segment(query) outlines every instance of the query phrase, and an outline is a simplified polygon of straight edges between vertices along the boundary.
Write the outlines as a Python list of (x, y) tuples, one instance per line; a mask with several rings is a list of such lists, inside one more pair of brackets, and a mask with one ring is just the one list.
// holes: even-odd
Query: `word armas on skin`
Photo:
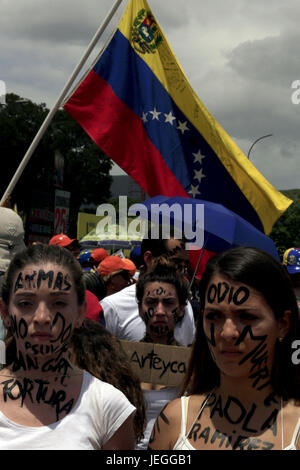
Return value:
[(14, 288), (14, 293), (20, 289), (28, 289), (35, 288), (39, 289), (41, 285), (42, 281), (48, 281), (48, 288), (50, 289), (62, 291), (67, 291), (71, 289), (70, 276), (67, 274), (63, 274), (62, 272), (58, 272), (54, 278), (54, 271), (51, 270), (47, 272), (41, 269), (38, 272), (34, 271), (31, 275), (20, 272), (16, 280)]

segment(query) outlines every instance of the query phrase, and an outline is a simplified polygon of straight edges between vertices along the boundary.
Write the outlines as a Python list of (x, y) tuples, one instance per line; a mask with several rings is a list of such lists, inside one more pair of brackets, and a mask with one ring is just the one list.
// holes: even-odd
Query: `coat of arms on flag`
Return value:
[(132, 40), (134, 47), (137, 51), (141, 53), (154, 52), (155, 50), (162, 40), (162, 36), (160, 34), (159, 29), (156, 24), (155, 20), (151, 13), (146, 11), (145, 9), (141, 9), (138, 13), (134, 20), (132, 30)]

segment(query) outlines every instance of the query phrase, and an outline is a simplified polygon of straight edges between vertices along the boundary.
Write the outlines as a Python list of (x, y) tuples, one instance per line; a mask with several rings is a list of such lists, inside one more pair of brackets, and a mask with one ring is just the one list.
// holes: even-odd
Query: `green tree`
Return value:
[(288, 197), (293, 200), (293, 202), (283, 215), (279, 219), (275, 224), (270, 235), (274, 242), (281, 257), (287, 249), (293, 247), (300, 247), (300, 189), (293, 189), (291, 190), (280, 191)]
[[(76, 224), (79, 207), (84, 203), (92, 202), (97, 205), (107, 201), (110, 196), (110, 190), (111, 178), (108, 173), (113, 163), (93, 142), (81, 127), (63, 110), (59, 109), (23, 172), (12, 194), (12, 202), (17, 204), (19, 210), (27, 214), (30, 209), (33, 190), (54, 192), (55, 171), (54, 162), (55, 151), (59, 150), (65, 159), (63, 189), (71, 192), (70, 225), (70, 236), (76, 235)], [(0, 172), (0, 187), (2, 196), (30, 145), (41, 126), (48, 112), (45, 104), (36, 104), (15, 94), (6, 94), (6, 105), (0, 107), (0, 152), (5, 163), (5, 171)]]

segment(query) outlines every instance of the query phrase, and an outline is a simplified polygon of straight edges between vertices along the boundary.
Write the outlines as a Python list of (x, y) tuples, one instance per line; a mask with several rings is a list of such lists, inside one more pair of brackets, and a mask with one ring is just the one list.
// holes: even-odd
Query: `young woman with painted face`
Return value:
[[(188, 299), (188, 284), (180, 272), (175, 265), (162, 256), (157, 258), (152, 264), (149, 270), (141, 274), (136, 285), (136, 295), (139, 308), (139, 312), (146, 325), (146, 330), (145, 337), (140, 341), (175, 346), (182, 346), (175, 340), (174, 333), (174, 329), (176, 324), (181, 321), (184, 315), (184, 309)], [(145, 396), (147, 425), (144, 434), (144, 439), (135, 447), (139, 450), (147, 449), (148, 443), (153, 425), (161, 409), (171, 400), (179, 396), (179, 388), (172, 386), (168, 386), (146, 383), (141, 384)]]
[(300, 382), (299, 365), (293, 361), (293, 342), (300, 339), (300, 324), (296, 298), (289, 279), (281, 265), (273, 257), (255, 248), (241, 247), (228, 250), (210, 259), (200, 284), (201, 314), (198, 320), (196, 336), (182, 392), (182, 397), (169, 403), (157, 419), (150, 440), (150, 449), (209, 450), (300, 449), (300, 418)]
[(121, 392), (110, 385), (97, 379), (69, 362), (68, 345), (74, 329), (81, 326), (86, 311), (85, 290), (81, 267), (72, 254), (63, 248), (56, 246), (36, 244), (14, 257), (8, 269), (2, 291), (1, 312), (5, 325), (9, 329), (6, 366), (0, 371), (0, 449), (105, 449), (130, 449), (134, 448), (133, 417), (135, 409)]
[(183, 319), (184, 313), (184, 309), (188, 299), (188, 285), (186, 280), (178, 270), (176, 265), (163, 256), (160, 256), (153, 261), (150, 270), (141, 274), (136, 285), (136, 295), (139, 308), (139, 312), (146, 325), (146, 332), (145, 337), (140, 341), (164, 344), (175, 345), (181, 346), (175, 339), (174, 334), (174, 327)]

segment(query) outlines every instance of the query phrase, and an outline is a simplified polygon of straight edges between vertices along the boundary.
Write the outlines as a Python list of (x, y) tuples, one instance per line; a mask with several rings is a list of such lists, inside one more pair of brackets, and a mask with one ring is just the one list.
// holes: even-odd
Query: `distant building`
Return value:
[(142, 189), (130, 176), (126, 175), (112, 175), (113, 181), (110, 188), (111, 193), (111, 197), (113, 198), (121, 196), (125, 196), (136, 199), (141, 199), (142, 195)]

